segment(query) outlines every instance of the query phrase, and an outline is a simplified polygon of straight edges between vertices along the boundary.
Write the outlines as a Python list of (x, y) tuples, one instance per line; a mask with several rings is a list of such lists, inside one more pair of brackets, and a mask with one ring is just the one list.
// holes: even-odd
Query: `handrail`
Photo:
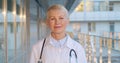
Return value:
[[(104, 59), (105, 61), (104, 57), (107, 57), (107, 62), (109, 63), (113, 63), (111, 62), (115, 59), (113, 59), (112, 60), (113, 56), (117, 56), (112, 53), (112, 52), (116, 52), (117, 49), (118, 51), (119, 49), (118, 53), (115, 53), (119, 55), (118, 56), (120, 56), (120, 46), (119, 45), (120, 45), (120, 37), (118, 38), (111, 38), (111, 36), (109, 37), (94, 35), (87, 34), (81, 33), (78, 34), (78, 39), (80, 43), (84, 43), (82, 44), (84, 48), (85, 48), (87, 61), (90, 63), (98, 63), (96, 62), (101, 63), (105, 62)], [(116, 61), (120, 62), (120, 60), (117, 60), (116, 58)], [(116, 47), (116, 44), (118, 45)], [(113, 49), (113, 44), (114, 46), (114, 47)], [(107, 54), (108, 55), (105, 54), (106, 52)], [(112, 50), (114, 49), (115, 49), (116, 50)], [(117, 44), (117, 43), (119, 43), (119, 44)]]
[(93, 35), (83, 33), (79, 33), (81, 34), (91, 36), (99, 37), (109, 39), (120, 40), (120, 38), (117, 39), (117, 38), (105, 37), (105, 36)]

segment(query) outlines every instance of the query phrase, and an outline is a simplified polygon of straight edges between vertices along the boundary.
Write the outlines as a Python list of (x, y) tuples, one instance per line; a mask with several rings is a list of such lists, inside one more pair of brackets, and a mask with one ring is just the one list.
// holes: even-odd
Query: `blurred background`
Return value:
[(85, 50), (86, 56), (88, 63), (120, 63), (120, 0), (0, 0), (0, 63), (29, 63), (29, 59), (31, 50), (31, 48), (37, 41), (42, 39), (49, 35), (50, 31), (46, 25), (45, 22), (45, 14), (48, 7), (54, 4), (60, 4), (65, 6), (69, 12), (70, 16), (70, 23), (67, 28), (66, 30), (68, 34), (70, 34), (71, 37), (77, 41), (83, 46)]

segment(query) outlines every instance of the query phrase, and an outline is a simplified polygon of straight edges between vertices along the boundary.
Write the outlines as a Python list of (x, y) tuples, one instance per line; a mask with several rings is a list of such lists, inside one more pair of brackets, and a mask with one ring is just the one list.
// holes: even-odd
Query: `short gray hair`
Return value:
[(58, 4), (55, 4), (51, 6), (47, 9), (46, 18), (49, 16), (47, 16), (49, 11), (52, 10), (61, 10), (66, 11), (64, 12), (68, 15), (65, 16), (69, 18), (68, 10), (62, 5)]

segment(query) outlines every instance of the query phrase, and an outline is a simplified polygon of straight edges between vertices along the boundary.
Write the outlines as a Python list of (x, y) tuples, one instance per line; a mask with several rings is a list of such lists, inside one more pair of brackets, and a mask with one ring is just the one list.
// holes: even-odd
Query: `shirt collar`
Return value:
[(65, 44), (67, 40), (67, 36), (66, 36), (62, 39), (58, 40), (54, 39), (50, 34), (50, 44), (56, 47), (61, 47), (65, 45), (63, 44)]
[[(72, 38), (68, 35), (70, 34), (66, 34), (66, 36), (67, 37), (63, 38), (63, 42), (61, 43), (64, 47), (65, 44), (68, 48), (72, 49), (74, 46), (74, 44)], [(56, 47), (60, 47), (61, 46), (57, 46), (56, 43), (51, 41), (52, 36), (50, 34), (47, 40), (47, 42), (51, 45)], [(65, 40), (65, 41), (64, 42), (64, 40)], [(58, 43), (58, 42), (57, 41), (57, 43)]]

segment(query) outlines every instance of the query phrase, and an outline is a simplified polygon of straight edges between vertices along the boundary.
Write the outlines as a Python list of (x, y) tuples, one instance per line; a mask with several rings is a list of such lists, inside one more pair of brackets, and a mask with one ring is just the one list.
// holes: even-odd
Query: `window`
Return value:
[(88, 31), (91, 31), (91, 23), (88, 23)]
[[(91, 1), (81, 1), (79, 5), (76, 7), (75, 11), (80, 12), (85, 12), (83, 11), (89, 12), (93, 11), (93, 9), (94, 3)], [(96, 6), (96, 8), (97, 8), (97, 7)]]
[(88, 31), (91, 32), (95, 32), (96, 28), (94, 27), (96, 26), (94, 22), (92, 23), (88, 23)]
[[(12, 22), (10, 25), (10, 32), (13, 33), (14, 31), (14, 26)], [(17, 33), (19, 29), (18, 29), (20, 25), (18, 24), (20, 23), (16, 23), (16, 31)]]
[(10, 32), (13, 33), (13, 24), (11, 22), (10, 27)]
[(94, 4), (94, 11), (113, 11), (114, 9), (113, 10), (114, 3), (113, 2), (103, 1), (99, 2), (101, 1), (97, 2), (99, 1), (95, 1)]
[(98, 2), (94, 2), (94, 11), (99, 11), (100, 9), (100, 3)]
[(109, 25), (110, 23), (110, 32), (114, 32), (114, 22), (110, 22)]
[(113, 3), (110, 3), (109, 6), (109, 11), (113, 11)]
[[(109, 25), (110, 23), (110, 32), (112, 32), (112, 38), (114, 37), (114, 22), (110, 22)], [(114, 39), (112, 39), (112, 43), (112, 48), (114, 48)]]
[(104, 2), (100, 2), (100, 11), (107, 11), (107, 3), (103, 1)]

